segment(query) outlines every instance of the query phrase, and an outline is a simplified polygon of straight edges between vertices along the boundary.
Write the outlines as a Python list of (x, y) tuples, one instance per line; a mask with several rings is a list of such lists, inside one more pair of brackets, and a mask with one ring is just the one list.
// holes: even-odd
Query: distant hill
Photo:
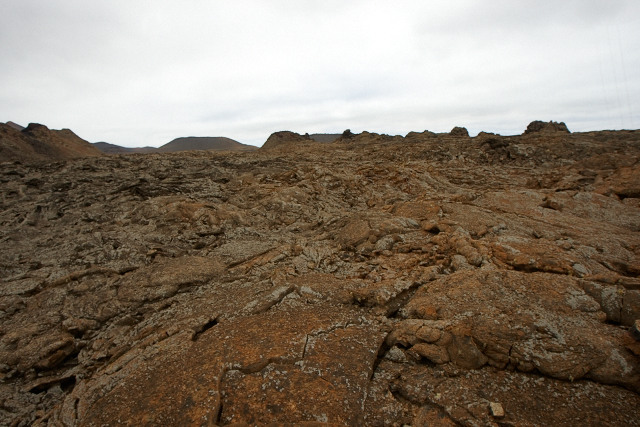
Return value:
[(125, 147), (105, 142), (97, 142), (92, 144), (104, 153), (109, 154), (116, 154), (139, 153), (149, 153), (158, 150), (154, 147), (134, 147), (136, 148)]
[(41, 124), (31, 123), (25, 128), (12, 122), (0, 123), (0, 162), (15, 161), (28, 163), (59, 160), (91, 156), (101, 156), (103, 153), (87, 141), (79, 137), (69, 129), (52, 130)]
[(182, 138), (177, 138), (166, 144), (158, 148), (155, 152), (173, 152), (193, 150), (205, 150), (228, 151), (249, 151), (257, 149), (257, 147), (247, 145), (226, 137), (180, 137)]
[(149, 153), (158, 152), (163, 153), (196, 150), (233, 151), (251, 151), (257, 149), (257, 147), (247, 145), (226, 137), (183, 137), (175, 139), (159, 148), (149, 147), (134, 148), (124, 147), (105, 142), (97, 142), (92, 144), (104, 153), (112, 154)]

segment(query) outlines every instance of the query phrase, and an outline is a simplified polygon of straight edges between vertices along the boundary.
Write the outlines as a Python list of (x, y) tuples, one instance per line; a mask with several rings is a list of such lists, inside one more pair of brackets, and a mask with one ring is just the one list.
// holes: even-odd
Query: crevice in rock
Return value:
[(76, 366), (79, 364), (78, 357), (81, 348), (76, 348), (76, 349), (62, 360), (59, 365), (62, 366)]
[(404, 307), (409, 300), (413, 297), (418, 290), (425, 283), (417, 281), (419, 282), (413, 282), (411, 286), (397, 294), (397, 295), (389, 300), (384, 306), (386, 310), (385, 316), (389, 318), (394, 317), (398, 313), (400, 309)]
[(73, 390), (76, 384), (76, 376), (74, 375), (67, 378), (61, 380), (60, 385), (61, 388), (64, 392), (69, 393)]
[(194, 332), (191, 338), (192, 341), (197, 341), (201, 334), (212, 328), (218, 324), (218, 318), (216, 317), (212, 319), (211, 319), (207, 322), (195, 328), (194, 327)]
[(380, 294), (378, 290), (367, 291), (358, 293), (354, 292), (352, 295), (351, 303), (356, 306), (361, 307), (370, 307), (382, 311), (385, 317), (394, 319), (399, 310), (401, 310), (417, 291), (425, 282), (418, 281), (412, 283), (412, 284), (387, 300), (380, 301)]
[(222, 398), (220, 396), (219, 401), (219, 402), (216, 408), (215, 408), (213, 420), (215, 426), (222, 426), (221, 421), (223, 410), (224, 410)]
[(309, 337), (308, 333), (305, 337), (305, 342), (304, 344), (301, 358), (304, 359), (306, 354), (308, 342), (309, 341)]
[(28, 389), (28, 392), (34, 394), (40, 394), (44, 392), (57, 385), (59, 385), (63, 392), (68, 393), (72, 391), (75, 386), (76, 382), (76, 375), (72, 374), (74, 375), (50, 377), (49, 379), (45, 378), (41, 379), (34, 385)]
[(386, 337), (382, 341), (379, 347), (369, 375), (369, 381), (371, 381), (379, 365), (384, 358), (386, 354), (391, 348), (386, 342)]
[(560, 271), (552, 269), (539, 268), (534, 265), (509, 264), (508, 264), (510, 266), (516, 271), (526, 273), (538, 273), (536, 272), (544, 273), (555, 274), (563, 276), (571, 275), (571, 272), (567, 271)]
[(73, 401), (72, 410), (72, 419), (75, 421), (79, 420), (78, 419), (78, 414), (79, 398), (75, 398)]
[(223, 411), (223, 406), (222, 387), (223, 379), (227, 372), (227, 367), (223, 367), (219, 374), (218, 379), (216, 385), (216, 389), (214, 392), (216, 396), (216, 401), (213, 407), (212, 415), (212, 419), (213, 425), (217, 426), (221, 425), (221, 419)]
[(288, 286), (283, 286), (278, 288), (273, 291), (261, 301), (259, 300), (255, 300), (248, 304), (244, 309), (247, 310), (253, 315), (257, 314), (261, 314), (269, 310), (273, 307), (281, 302), (287, 296), (296, 290), (295, 286), (290, 285)]
[(394, 399), (403, 404), (408, 405), (417, 406), (415, 405), (419, 405), (422, 403), (417, 403), (413, 401), (404, 395), (400, 389), (394, 384), (390, 384), (389, 386), (389, 390), (392, 395)]
[(629, 278), (637, 278), (640, 272), (635, 268), (631, 267), (627, 264), (622, 262), (616, 261), (609, 262), (605, 260), (599, 260), (599, 264), (603, 266), (609, 270), (622, 276)]
[(345, 329), (352, 326), (360, 326), (362, 325), (362, 321), (358, 323), (347, 322), (344, 324), (338, 324), (333, 326), (328, 329), (324, 330), (319, 330), (312, 333), (308, 334), (308, 336), (317, 337), (323, 335), (329, 334), (339, 329)]

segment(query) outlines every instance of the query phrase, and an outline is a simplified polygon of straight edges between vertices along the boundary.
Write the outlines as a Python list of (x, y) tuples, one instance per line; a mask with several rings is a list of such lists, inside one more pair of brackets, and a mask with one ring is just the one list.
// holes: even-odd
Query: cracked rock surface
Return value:
[(490, 425), (640, 425), (640, 387), (640, 133), (633, 131), (571, 133), (550, 130), (518, 136), (412, 133), (403, 138), (368, 133), (344, 135), (334, 143), (316, 143), (293, 133), (278, 133), (264, 149), (245, 153), (194, 152), (107, 156), (28, 165), (12, 161), (0, 165), (0, 425), (196, 425)]

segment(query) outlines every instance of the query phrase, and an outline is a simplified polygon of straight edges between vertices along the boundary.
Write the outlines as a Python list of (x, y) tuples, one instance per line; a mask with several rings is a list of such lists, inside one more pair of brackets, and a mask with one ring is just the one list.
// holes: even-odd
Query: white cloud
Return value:
[(561, 3), (548, 1), (366, 1), (266, 1), (203, 2), (194, 0), (145, 2), (137, 1), (84, 2), (77, 0), (26, 0), (5, 4), (0, 20), (0, 121), (41, 122), (51, 127), (70, 127), (85, 139), (128, 145), (159, 145), (183, 135), (223, 135), (260, 146), (272, 131), (288, 129), (300, 132), (340, 132), (346, 128), (403, 134), (411, 130), (448, 130), (455, 125), (467, 126), (473, 133), (482, 130), (519, 134), (532, 119), (563, 120), (574, 130), (640, 127), (637, 100), (640, 94), (640, 77), (632, 71), (640, 68), (640, 4), (634, 1), (569, 0)]

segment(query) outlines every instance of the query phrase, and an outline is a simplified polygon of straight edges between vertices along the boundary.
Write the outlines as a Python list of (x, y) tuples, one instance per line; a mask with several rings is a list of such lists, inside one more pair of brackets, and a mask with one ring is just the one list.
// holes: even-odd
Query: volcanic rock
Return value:
[[(203, 151), (89, 157), (37, 163), (0, 162), (0, 424), (9, 425), (374, 425), (637, 425), (640, 418), (640, 344), (637, 340), (640, 314), (640, 200), (632, 189), (640, 153), (640, 132), (634, 131), (582, 133), (536, 132), (523, 136), (482, 135), (475, 138), (416, 132), (405, 138), (364, 132), (323, 145), (291, 132), (274, 134), (265, 150), (230, 153)], [(30, 138), (53, 132), (32, 125), (28, 133), (2, 127), (2, 133)]]
[(405, 137), (405, 141), (409, 142), (416, 141), (427, 138), (436, 138), (437, 134), (433, 132), (426, 130), (420, 133), (416, 132), (409, 132)]
[(502, 418), (505, 414), (504, 409), (500, 403), (496, 402), (492, 402), (489, 404), (491, 413), (494, 417), (498, 418)]
[(461, 127), (455, 126), (449, 133), (450, 136), (459, 137), (469, 137), (469, 135), (467, 129), (463, 127)]
[(381, 134), (365, 131), (361, 133), (357, 134), (352, 133), (348, 128), (343, 133), (335, 142), (340, 143), (368, 144), (377, 143), (390, 143), (404, 141), (404, 138), (400, 136), (393, 136), (385, 134)]
[(554, 133), (559, 132), (564, 133), (568, 133), (570, 132), (564, 122), (557, 122), (551, 121), (547, 122), (539, 121), (532, 121), (527, 127), (524, 134), (539, 133)]
[(285, 148), (285, 149), (298, 147), (297, 146), (316, 142), (308, 135), (301, 135), (297, 133), (289, 131), (280, 131), (272, 134), (262, 146), (263, 149)]

